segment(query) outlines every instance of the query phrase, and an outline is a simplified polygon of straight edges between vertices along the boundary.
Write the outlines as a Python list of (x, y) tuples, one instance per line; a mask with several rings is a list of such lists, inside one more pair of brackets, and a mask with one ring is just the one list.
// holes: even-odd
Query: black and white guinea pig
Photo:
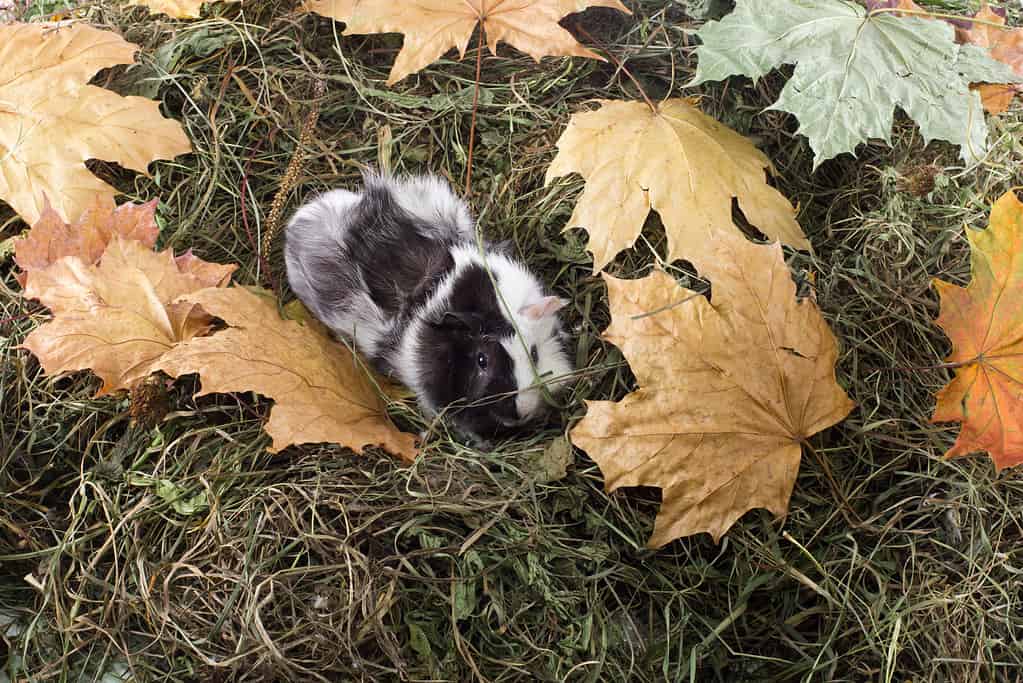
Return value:
[(429, 418), (442, 412), (461, 433), (480, 441), (516, 428), (542, 416), (547, 411), (541, 383), (554, 395), (565, 386), (572, 368), (565, 347), (567, 339), (557, 313), (567, 302), (546, 293), (540, 281), (521, 263), (498, 246), (484, 242), (481, 251), (470, 209), (442, 179), (432, 176), (394, 177), (366, 174), (361, 194), (339, 189), (318, 196), (298, 209), (286, 228), (285, 258), (290, 286), (310, 311), (336, 334), (348, 338), (378, 371), (403, 383), (415, 392), (421, 409)]

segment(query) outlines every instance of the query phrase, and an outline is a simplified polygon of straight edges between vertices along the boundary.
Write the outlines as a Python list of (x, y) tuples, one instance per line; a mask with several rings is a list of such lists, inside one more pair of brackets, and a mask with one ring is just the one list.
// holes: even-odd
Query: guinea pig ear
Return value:
[(444, 313), (434, 318), (428, 322), (433, 327), (450, 331), (473, 332), (478, 328), (477, 316), (474, 313), (454, 311), (445, 311)]
[(555, 314), (569, 303), (567, 300), (552, 296), (548, 296), (535, 303), (524, 306), (519, 309), (519, 314), (530, 320), (536, 321)]

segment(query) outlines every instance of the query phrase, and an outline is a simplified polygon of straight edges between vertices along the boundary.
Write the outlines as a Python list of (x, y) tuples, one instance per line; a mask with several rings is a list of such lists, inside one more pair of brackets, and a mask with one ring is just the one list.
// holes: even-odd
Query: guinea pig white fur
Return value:
[(567, 302), (549, 294), (525, 265), (494, 244), (477, 242), (475, 222), (467, 205), (453, 193), (447, 182), (433, 176), (394, 177), (366, 174), (362, 193), (336, 189), (315, 198), (297, 210), (286, 228), (285, 258), (290, 286), (311, 312), (335, 333), (351, 341), (378, 371), (407, 385), (416, 393), (421, 410), (429, 417), (444, 412), (459, 430), (479, 440), (504, 432), (542, 417), (547, 407), (540, 385), (555, 394), (564, 387), (572, 370), (565, 346), (567, 339), (557, 313)]

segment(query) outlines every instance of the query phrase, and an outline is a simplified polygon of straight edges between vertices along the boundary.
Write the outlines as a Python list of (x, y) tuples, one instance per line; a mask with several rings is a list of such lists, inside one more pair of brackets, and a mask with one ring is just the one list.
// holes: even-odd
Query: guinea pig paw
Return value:
[(461, 440), (476, 450), (481, 451), (488, 451), (492, 449), (494, 445), (493, 441), (472, 432), (466, 431), (462, 431), (460, 434)]

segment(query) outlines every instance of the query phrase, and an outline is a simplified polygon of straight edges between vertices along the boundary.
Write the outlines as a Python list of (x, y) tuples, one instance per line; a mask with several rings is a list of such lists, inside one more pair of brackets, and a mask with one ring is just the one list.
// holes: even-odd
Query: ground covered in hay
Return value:
[[(9, 258), (0, 265), (0, 587), (0, 680), (94, 680), (123, 671), (139, 680), (679, 681), (683, 680), (1016, 681), (1023, 673), (1023, 550), (1020, 543), (1023, 477), (1012, 469), (997, 476), (989, 458), (941, 459), (957, 428), (928, 423), (949, 342), (932, 323), (938, 308), (932, 277), (965, 283), (970, 275), (964, 226), (983, 227), (992, 200), (1023, 181), (1022, 106), (990, 122), (994, 150), (980, 166), (964, 169), (950, 146), (924, 143), (910, 121), (898, 122), (891, 147), (877, 143), (811, 170), (811, 153), (792, 116), (763, 111), (783, 86), (783, 75), (684, 90), (695, 66), (685, 2), (627, 0), (634, 17), (597, 9), (565, 21), (583, 40), (625, 63), (548, 59), (538, 64), (508, 48), (483, 57), (471, 199), (488, 237), (505, 238), (573, 304), (567, 317), (577, 333), (577, 362), (588, 368), (562, 417), (543, 431), (481, 452), (436, 436), (412, 467), (381, 454), (358, 457), (334, 446), (295, 448), (270, 456), (261, 426), (271, 404), (252, 394), (191, 399), (195, 380), (179, 381), (162, 400), (171, 413), (153, 427), (125, 397), (92, 398), (99, 382), (87, 373), (51, 381), (18, 343), (47, 316), (39, 306), (21, 300)], [(816, 288), (819, 305), (842, 345), (837, 379), (859, 405), (845, 422), (813, 438), (784, 523), (761, 511), (748, 513), (717, 546), (705, 535), (675, 542), (657, 552), (644, 549), (657, 510), (658, 492), (632, 489), (607, 496), (599, 470), (583, 453), (576, 452), (564, 479), (544, 481), (543, 450), (584, 412), (583, 399), (624, 397), (634, 382), (618, 351), (599, 340), (609, 320), (603, 284), (592, 275), (583, 233), (560, 234), (581, 186), (579, 178), (544, 189), (543, 176), (568, 117), (598, 98), (639, 98), (627, 69), (651, 98), (699, 94), (703, 109), (756, 141), (779, 168), (778, 185), (797, 205), (816, 254), (790, 253), (794, 273)], [(182, 121), (197, 151), (140, 177), (99, 162), (91, 167), (135, 201), (160, 197), (161, 246), (193, 250), (208, 260), (240, 263), (238, 282), (270, 284), (288, 299), (278, 239), (262, 254), (270, 210), (310, 110), (320, 113), (295, 190), (283, 196), (287, 212), (312, 192), (355, 184), (367, 164), (465, 178), (476, 53), (457, 63), (452, 55), (390, 89), (384, 85), (400, 36), (341, 37), (340, 26), (281, 1), (207, 5), (202, 20), (181, 23), (101, 1), (80, 10), (89, 21), (118, 30), (143, 47), (138, 66), (104, 73), (99, 80), (122, 93), (158, 97), (166, 114)], [(635, 249), (617, 258), (609, 272), (624, 277), (642, 275), (665, 249), (655, 216)], [(185, 515), (154, 492), (154, 476), (210, 505)], [(25, 227), (0, 206), (0, 239)], [(968, 0), (936, 0), (930, 5), (947, 11), (976, 10)], [(412, 404), (395, 406), (396, 419), (416, 428)], [(36, 15), (60, 10), (52, 4), (27, 10)]]

